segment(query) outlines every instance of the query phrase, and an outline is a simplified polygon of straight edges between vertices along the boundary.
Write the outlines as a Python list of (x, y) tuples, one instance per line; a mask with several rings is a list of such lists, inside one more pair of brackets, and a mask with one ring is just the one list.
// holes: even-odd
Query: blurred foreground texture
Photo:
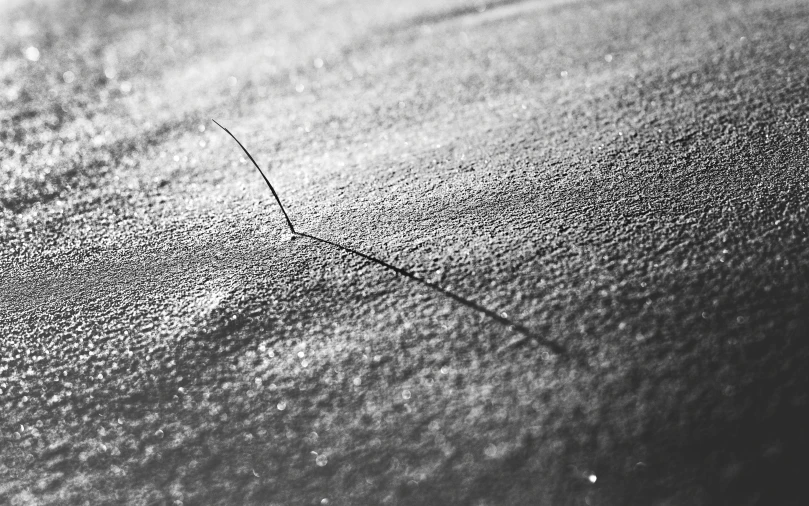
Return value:
[[(807, 504), (809, 425), (809, 2), (796, 0), (659, 0), (393, 1), (12, 0), (0, 4), (0, 504), (627, 505)], [(271, 195), (238, 148), (209, 118), (230, 127), (268, 172), (298, 229), (386, 260), (497, 312), (568, 350), (560, 354), (432, 290), (324, 243), (290, 236)]]

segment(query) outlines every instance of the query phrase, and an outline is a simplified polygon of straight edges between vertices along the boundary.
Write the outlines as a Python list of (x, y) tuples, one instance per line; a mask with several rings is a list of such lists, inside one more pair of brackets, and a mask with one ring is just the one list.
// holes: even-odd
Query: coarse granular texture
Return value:
[[(0, 6), (0, 504), (35, 504), (625, 505), (806, 504), (809, 437), (809, 3), (795, 0), (459, 1), (51, 1), (15, 1)], [(229, 138), (209, 121), (217, 117), (242, 140), (273, 182), (297, 230), (371, 256), (499, 313), (578, 358), (572, 361), (475, 310), (354, 254), (307, 238), (292, 239), (270, 191)]]

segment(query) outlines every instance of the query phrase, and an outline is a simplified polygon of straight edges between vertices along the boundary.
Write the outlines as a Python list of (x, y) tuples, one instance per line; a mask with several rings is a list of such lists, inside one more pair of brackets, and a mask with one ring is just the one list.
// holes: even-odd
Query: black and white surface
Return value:
[[(730, 0), (320, 1), (14, 0), (0, 4), (0, 504), (459, 504), (626, 505), (805, 504), (809, 429), (809, 3), (798, 0)], [(238, 147), (210, 118), (229, 128), (263, 167), (300, 235), (293, 236), (265, 183)]]

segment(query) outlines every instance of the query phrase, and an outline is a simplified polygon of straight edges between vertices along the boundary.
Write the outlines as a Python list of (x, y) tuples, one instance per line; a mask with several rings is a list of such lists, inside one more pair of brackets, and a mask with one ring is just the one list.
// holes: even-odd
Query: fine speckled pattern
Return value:
[[(739, 0), (311, 1), (17, 0), (0, 4), (0, 504), (625, 505), (806, 504), (809, 440), (809, 3), (798, 0)], [(348, 249), (289, 234), (284, 217), (260, 176), (211, 118), (228, 126), (266, 171), (297, 230)], [(474, 309), (350, 251), (371, 256), (523, 325), (541, 339), (530, 339)]]

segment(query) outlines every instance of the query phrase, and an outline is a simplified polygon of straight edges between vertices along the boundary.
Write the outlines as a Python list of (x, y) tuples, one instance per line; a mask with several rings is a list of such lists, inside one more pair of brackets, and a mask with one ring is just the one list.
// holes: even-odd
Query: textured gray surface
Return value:
[[(809, 4), (796, 1), (525, 1), (488, 6), (461, 2), (146, 2), (15, 2), (0, 15), (0, 443), (0, 503), (162, 503), (397, 504), (803, 504), (809, 415), (808, 312)], [(208, 121), (213, 116), (232, 129), (266, 168), (298, 229), (380, 258), (501, 313), (568, 350), (560, 356), (462, 305), (354, 255), (305, 238), (291, 239), (267, 189), (229, 138)]]

